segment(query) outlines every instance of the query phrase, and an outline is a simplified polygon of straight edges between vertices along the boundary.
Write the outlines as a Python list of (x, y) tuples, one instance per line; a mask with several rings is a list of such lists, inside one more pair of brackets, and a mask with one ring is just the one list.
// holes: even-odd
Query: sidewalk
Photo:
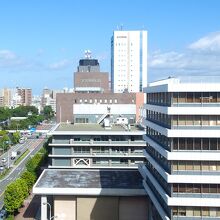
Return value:
[(40, 202), (41, 204), (40, 197), (41, 196), (37, 196), (32, 194), (24, 201), (24, 205), (23, 207), (19, 209), (19, 213), (16, 215), (14, 219), (17, 220), (33, 220), (38, 219), (38, 220), (40, 219), (36, 217), (39, 216)]

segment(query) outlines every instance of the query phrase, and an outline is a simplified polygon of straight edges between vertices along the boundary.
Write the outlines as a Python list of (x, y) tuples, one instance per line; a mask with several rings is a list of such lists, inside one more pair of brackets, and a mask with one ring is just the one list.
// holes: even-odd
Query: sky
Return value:
[(111, 51), (110, 46), (112, 32), (122, 25), (123, 30), (148, 30), (148, 80), (153, 81), (170, 76), (181, 75), (220, 75), (220, 0), (214, 0), (100, 0), (18, 0), (0, 0), (0, 88), (7, 87), (31, 87), (35, 95), (40, 94), (43, 88), (61, 89), (65, 87), (73, 88), (73, 72), (76, 71), (79, 59), (84, 57), (84, 51), (88, 49), (92, 51), (92, 57), (100, 60), (101, 71), (111, 71), (110, 64)]

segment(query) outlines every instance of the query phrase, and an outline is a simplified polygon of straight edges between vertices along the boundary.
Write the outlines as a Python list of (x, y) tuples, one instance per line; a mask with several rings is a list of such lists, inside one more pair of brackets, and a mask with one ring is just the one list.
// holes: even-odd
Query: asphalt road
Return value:
[[(28, 159), (36, 154), (36, 153), (43, 145), (45, 141), (46, 143), (46, 139), (28, 139), (25, 144), (19, 144), (18, 146), (16, 145), (14, 146), (12, 151), (15, 150), (19, 150), (22, 152), (23, 152), (28, 148), (30, 151), (28, 155), (16, 166), (12, 168), (12, 170), (9, 175), (7, 175), (4, 179), (0, 180), (0, 211), (3, 206), (4, 193), (6, 186), (18, 178), (24, 170), (25, 169), (25, 165)], [(1, 158), (7, 158), (6, 155), (2, 155)], [(12, 163), (11, 159), (10, 161), (10, 165)]]

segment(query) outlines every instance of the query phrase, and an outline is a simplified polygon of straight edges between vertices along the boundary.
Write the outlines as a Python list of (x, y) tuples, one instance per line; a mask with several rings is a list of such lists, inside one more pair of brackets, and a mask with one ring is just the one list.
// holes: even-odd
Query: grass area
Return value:
[(4, 178), (4, 177), (8, 175), (8, 174), (11, 170), (11, 168), (7, 169), (7, 167), (0, 175), (0, 180)]
[(25, 158), (24, 157), (31, 151), (28, 149), (22, 154), (20, 154), (22, 155), (18, 158), (16, 160), (14, 164), (14, 165), (18, 165), (20, 162), (21, 161)]

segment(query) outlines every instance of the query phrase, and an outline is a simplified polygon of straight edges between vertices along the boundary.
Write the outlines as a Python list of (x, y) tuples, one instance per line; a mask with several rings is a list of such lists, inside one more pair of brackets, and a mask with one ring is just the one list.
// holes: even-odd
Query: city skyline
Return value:
[(78, 1), (57, 2), (55, 4), (50, 0), (46, 2), (31, 2), (24, 1), (20, 2), (10, 1), (0, 2), (0, 24), (2, 33), (0, 47), (0, 71), (1, 77), (0, 88), (7, 87), (33, 87), (33, 94), (40, 94), (44, 87), (53, 88), (73, 87), (72, 80), (78, 61), (84, 54), (84, 50), (88, 49), (92, 50), (92, 56), (100, 61), (101, 70), (110, 72), (111, 38), (113, 31), (122, 28), (126, 30), (134, 30), (143, 29), (148, 31), (148, 74), (149, 82), (172, 75), (194, 75), (198, 74), (207, 75), (218, 75), (220, 68), (218, 62), (220, 55), (220, 35), (218, 21), (220, 16), (218, 12), (220, 2), (216, 1), (161, 1), (137, 1), (128, 5), (125, 1), (97, 2), (92, 4), (86, 0), (83, 5)]

